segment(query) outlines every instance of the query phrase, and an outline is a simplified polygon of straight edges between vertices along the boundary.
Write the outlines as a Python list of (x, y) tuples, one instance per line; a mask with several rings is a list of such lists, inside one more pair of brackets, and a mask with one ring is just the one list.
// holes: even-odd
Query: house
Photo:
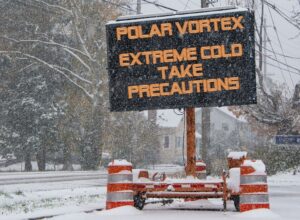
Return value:
[[(253, 138), (253, 134), (247, 122), (244, 118), (238, 118), (229, 111), (227, 107), (223, 107), (219, 108), (211, 108), (210, 119), (210, 127), (211, 125), (210, 133), (211, 145), (219, 146), (225, 149), (234, 149), (243, 146), (251, 147), (251, 142)], [(183, 164), (186, 153), (186, 135), (185, 120), (183, 115), (174, 114), (171, 109), (161, 115), (159, 112), (158, 124), (160, 127), (160, 137), (159, 135), (160, 143), (160, 163), (172, 163)], [(196, 122), (196, 150), (197, 158), (201, 159), (201, 119), (202, 113), (201, 109), (196, 109), (196, 116), (195, 114)]]

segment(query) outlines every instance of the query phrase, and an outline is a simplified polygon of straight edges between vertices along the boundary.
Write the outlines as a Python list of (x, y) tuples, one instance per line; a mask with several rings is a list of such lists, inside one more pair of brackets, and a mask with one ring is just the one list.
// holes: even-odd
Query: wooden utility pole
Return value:
[[(210, 113), (211, 109), (207, 107), (203, 108), (202, 107), (201, 120), (201, 159), (205, 162), (207, 163), (208, 161), (207, 154), (207, 150), (210, 144)], [(208, 5), (207, 0), (201, 0), (201, 4), (202, 8), (207, 7), (208, 7)]]
[(201, 8), (205, 8), (208, 7), (208, 0), (201, 0)]
[(267, 49), (266, 51), (267, 43), (267, 31), (266, 18), (264, 18), (264, 29), (263, 34), (264, 32), (263, 37), (264, 35), (263, 44), (263, 52), (264, 50), (263, 57), (263, 61), (264, 73), (264, 77), (266, 80), (267, 74)]
[[(186, 174), (188, 176), (195, 176), (196, 160), (196, 147), (195, 128), (195, 108), (194, 108), (190, 107), (192, 108), (187, 108), (185, 109), (186, 115), (187, 138), (186, 142), (187, 144), (187, 155)], [(205, 0), (201, 0), (201, 7), (203, 8), (208, 7), (207, 1)]]
[(187, 108), (185, 109), (186, 113), (186, 117), (187, 137), (187, 156), (186, 175), (189, 176), (195, 176), (196, 158), (195, 138), (195, 108)]
[(137, 14), (141, 14), (141, 0), (137, 0)]

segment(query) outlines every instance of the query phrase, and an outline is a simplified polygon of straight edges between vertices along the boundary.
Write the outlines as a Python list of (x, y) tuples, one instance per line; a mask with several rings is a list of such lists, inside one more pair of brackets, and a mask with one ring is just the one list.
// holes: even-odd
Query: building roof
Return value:
[(173, 128), (178, 126), (182, 117), (182, 116), (179, 110), (169, 109), (165, 110), (158, 110), (157, 113), (157, 124), (162, 127), (171, 127)]
[[(158, 110), (157, 113), (157, 124), (161, 127), (178, 127), (179, 124), (182, 119), (183, 115), (182, 116), (182, 111), (171, 109), (167, 109), (169, 110)], [(221, 112), (226, 115), (232, 118), (241, 122), (247, 122), (245, 118), (245, 117), (242, 116), (238, 118), (230, 111), (229, 111), (228, 107), (215, 107), (214, 110)], [(196, 111), (201, 111), (201, 108), (197, 108)]]

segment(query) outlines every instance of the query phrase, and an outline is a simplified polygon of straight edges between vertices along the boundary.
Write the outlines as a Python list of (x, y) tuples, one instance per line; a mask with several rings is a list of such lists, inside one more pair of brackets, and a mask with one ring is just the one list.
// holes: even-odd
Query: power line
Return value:
[[(266, 56), (270, 59), (279, 63), (283, 65), (284, 66), (288, 67), (298, 72), (290, 72), (298, 75), (300, 75), (300, 69), (297, 68), (293, 66), (286, 64), (285, 63), (280, 61), (277, 59), (277, 60), (271, 56), (267, 55), (264, 56)], [(256, 52), (260, 53), (257, 49)]]
[(138, 12), (130, 7), (131, 6), (125, 5), (128, 7), (126, 7), (123, 5), (116, 3), (106, 0), (102, 0), (103, 2), (116, 6), (126, 10), (131, 11), (136, 13)]
[(284, 54), (276, 52), (274, 52), (271, 50), (263, 46), (263, 48), (270, 52), (271, 52), (279, 56), (285, 57), (291, 59), (300, 60), (300, 57), (291, 56)]
[(150, 1), (148, 0), (141, 0), (150, 4), (156, 5), (155, 6), (170, 10), (175, 12), (178, 11), (178, 10), (171, 8), (167, 6), (165, 6), (159, 3)]
[(264, 0), (263, 3), (267, 5), (270, 9), (271, 8), (278, 14), (288, 22), (295, 27), (300, 30), (300, 26), (299, 25), (294, 23), (290, 18), (288, 15), (287, 15), (277, 7), (273, 4), (269, 3), (268, 1)]
[[(274, 31), (275, 31), (277, 38), (278, 41), (281, 49), (281, 51), (284, 55), (284, 52), (281, 41), (279, 37), (279, 35), (275, 26), (275, 23), (271, 12), (269, 6), (268, 9), (272, 22)], [(294, 88), (294, 85), (295, 87), (293, 80), (291, 76), (291, 73), (289, 72), (290, 78), (292, 82)], [(286, 58), (287, 57), (284, 57), (285, 63), (288, 64)], [(289, 68), (287, 69), (289, 70)]]
[[(160, 10), (160, 11), (164, 12), (164, 11), (160, 6), (156, 5), (154, 6)], [(144, 2), (146, 3), (143, 4), (152, 4), (150, 3)]]
[(190, 1), (191, 0), (188, 0), (185, 5), (184, 10), (187, 8)]
[[(273, 53), (277, 62), (278, 68), (279, 69), (285, 83), (287, 84), (287, 81), (282, 69), (279, 62), (278, 61), (276, 53), (275, 55), (275, 51), (274, 49), (271, 41), (268, 41), (268, 42), (270, 45)], [(264, 32), (267, 38), (268, 40), (269, 38), (266, 28), (266, 25), (261, 24), (264, 29)], [(262, 53), (262, 50), (259, 50), (261, 51), (257, 51), (262, 55), (265, 55), (265, 62), (266, 64), (266, 59), (267, 55)], [(259, 47), (263, 48), (263, 45), (259, 43), (256, 42), (256, 43)], [(257, 30), (257, 32), (259, 36), (263, 33), (259, 33)], [(256, 21), (255, 20), (256, 29), (257, 27)], [(259, 13), (258, 11), (259, 16), (261, 17), (263, 16), (259, 14)], [(291, 92), (289, 88), (288, 86), (289, 93), (290, 92)]]
[[(279, 69), (280, 68), (278, 66), (268, 62), (266, 62), (266, 64), (275, 68)], [(295, 72), (291, 71), (291, 73), (295, 74), (300, 75), (300, 72)], [(282, 69), (284, 71), (289, 71), (287, 69), (281, 68), (280, 69)]]

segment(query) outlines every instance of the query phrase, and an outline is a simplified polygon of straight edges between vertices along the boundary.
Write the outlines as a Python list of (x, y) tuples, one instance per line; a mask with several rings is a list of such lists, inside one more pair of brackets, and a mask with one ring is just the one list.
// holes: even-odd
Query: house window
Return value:
[(182, 138), (180, 137), (176, 137), (176, 147), (178, 148), (182, 147)]
[(228, 124), (226, 123), (222, 123), (222, 130), (227, 131), (229, 130)]
[(169, 148), (169, 136), (165, 136), (164, 139), (164, 148)]

